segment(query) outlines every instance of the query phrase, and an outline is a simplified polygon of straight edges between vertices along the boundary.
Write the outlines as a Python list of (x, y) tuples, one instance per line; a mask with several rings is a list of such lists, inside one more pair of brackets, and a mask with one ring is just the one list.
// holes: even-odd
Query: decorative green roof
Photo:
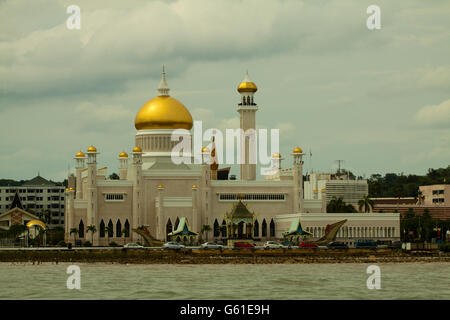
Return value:
[(239, 200), (237, 204), (234, 205), (232, 210), (231, 213), (228, 213), (224, 216), (226, 216), (227, 220), (232, 220), (232, 223), (237, 224), (241, 222), (241, 221), (247, 223), (252, 223), (253, 221), (254, 213), (250, 212), (245, 204), (240, 200)]

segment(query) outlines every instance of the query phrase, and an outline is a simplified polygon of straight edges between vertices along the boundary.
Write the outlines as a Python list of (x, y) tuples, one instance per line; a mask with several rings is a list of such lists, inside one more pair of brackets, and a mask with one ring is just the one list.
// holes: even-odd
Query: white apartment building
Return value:
[(57, 186), (53, 183), (43, 178), (38, 175), (34, 178), (26, 182), (20, 186), (0, 186), (0, 214), (1, 214), (9, 210), (17, 189), (20, 199), (25, 210), (37, 216), (42, 212), (46, 210), (50, 213), (50, 222), (48, 223), (48, 227), (64, 226), (65, 212), (65, 186)]
[(322, 199), (322, 194), (321, 190), (325, 188), (326, 190), (326, 199), (327, 203), (334, 197), (338, 198), (342, 197), (344, 202), (356, 206), (358, 205), (358, 201), (368, 194), (368, 184), (366, 179), (352, 179), (345, 175), (339, 175), (328, 173), (310, 173), (304, 183), (304, 195), (305, 199)]

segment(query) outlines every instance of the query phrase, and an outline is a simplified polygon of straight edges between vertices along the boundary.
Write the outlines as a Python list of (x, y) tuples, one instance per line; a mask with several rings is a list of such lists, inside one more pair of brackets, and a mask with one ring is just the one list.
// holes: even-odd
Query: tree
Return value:
[(367, 213), (373, 210), (374, 202), (368, 195), (365, 195), (358, 203), (359, 207), (359, 211), (362, 212), (362, 208), (364, 207), (364, 212)]
[(109, 236), (110, 238), (109, 234), (113, 232), (113, 228), (106, 226), (105, 227), (105, 232), (107, 236), (107, 243), (109, 246)]
[(344, 202), (342, 197), (337, 198), (333, 197), (330, 201), (327, 206), (327, 212), (330, 213), (351, 213), (356, 212), (356, 209), (351, 204), (347, 204)]
[(111, 173), (113, 174), (109, 175), (109, 179), (112, 180), (120, 180), (119, 174), (118, 176), (116, 173)]
[(93, 225), (89, 225), (86, 230), (88, 233), (91, 232), (91, 241), (92, 239), (91, 243), (93, 243), (93, 237), (95, 232), (97, 232), (97, 230), (95, 226)]
[(125, 246), (125, 242), (127, 235), (128, 237), (128, 230), (125, 228), (124, 227), (121, 231), (121, 236), (123, 236), (124, 240), (124, 244)]
[(203, 225), (201, 230), (201, 234), (207, 233), (206, 234), (206, 241), (208, 241), (208, 233), (212, 230), (210, 226), (208, 225)]
[(79, 232), (80, 231), (76, 228), (71, 228), (70, 231), (70, 235), (74, 234), (74, 246), (76, 242), (76, 236)]
[(40, 220), (46, 224), (49, 224), (51, 219), (51, 215), (50, 210), (46, 209), (43, 209), (39, 214), (38, 216)]

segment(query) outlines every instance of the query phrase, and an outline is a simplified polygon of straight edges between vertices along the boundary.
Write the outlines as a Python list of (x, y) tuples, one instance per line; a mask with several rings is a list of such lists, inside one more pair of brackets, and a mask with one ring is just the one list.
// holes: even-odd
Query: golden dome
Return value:
[(246, 92), (256, 92), (258, 88), (257, 87), (255, 83), (250, 80), (247, 73), (244, 79), (239, 85), (237, 89), (239, 93)]
[(303, 153), (303, 150), (301, 148), (297, 147), (293, 150), (293, 153), (299, 153), (299, 154)]
[(128, 154), (125, 152), (121, 152), (119, 155), (120, 158), (128, 158)]
[(87, 151), (88, 152), (97, 152), (97, 150), (94, 146), (90, 146)]
[(325, 187), (321, 189), (323, 190), (321, 191), (326, 191), (326, 187)]
[(135, 153), (139, 153), (143, 151), (142, 150), (140, 147), (137, 146), (133, 148), (133, 152)]
[(163, 96), (163, 95), (154, 98), (144, 104), (137, 114), (135, 120), (135, 127), (137, 130), (150, 129), (185, 129), (190, 130), (193, 125), (193, 120), (191, 114), (181, 102), (169, 96)]
[(274, 153), (273, 156), (273, 158), (281, 158), (281, 154), (279, 153)]
[(196, 189), (197, 187), (198, 186), (194, 185), (193, 184), (192, 189)]
[(161, 184), (157, 186), (158, 189), (162, 189), (163, 187)]
[(78, 154), (77, 152), (75, 157), (78, 158), (84, 158), (85, 156), (85, 154), (81, 151), (78, 152)]
[(210, 150), (206, 147), (203, 147), (202, 149), (202, 153), (208, 153), (209, 151)]
[(312, 190), (315, 192), (316, 192), (319, 190), (317, 189)]

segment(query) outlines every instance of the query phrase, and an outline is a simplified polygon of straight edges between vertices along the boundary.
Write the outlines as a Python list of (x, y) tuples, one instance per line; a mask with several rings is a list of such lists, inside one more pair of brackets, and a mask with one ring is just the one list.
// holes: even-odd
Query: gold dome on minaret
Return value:
[(247, 72), (245, 77), (244, 79), (239, 85), (237, 89), (237, 91), (241, 93), (244, 92), (256, 92), (258, 89), (255, 83), (250, 80)]
[(160, 95), (150, 100), (141, 107), (135, 118), (135, 127), (137, 130), (150, 129), (185, 129), (190, 130), (193, 125), (193, 120), (191, 115), (187, 108), (179, 101), (173, 98), (169, 94), (169, 88), (166, 82), (165, 75), (165, 71), (163, 66), (162, 78), (158, 90)]

